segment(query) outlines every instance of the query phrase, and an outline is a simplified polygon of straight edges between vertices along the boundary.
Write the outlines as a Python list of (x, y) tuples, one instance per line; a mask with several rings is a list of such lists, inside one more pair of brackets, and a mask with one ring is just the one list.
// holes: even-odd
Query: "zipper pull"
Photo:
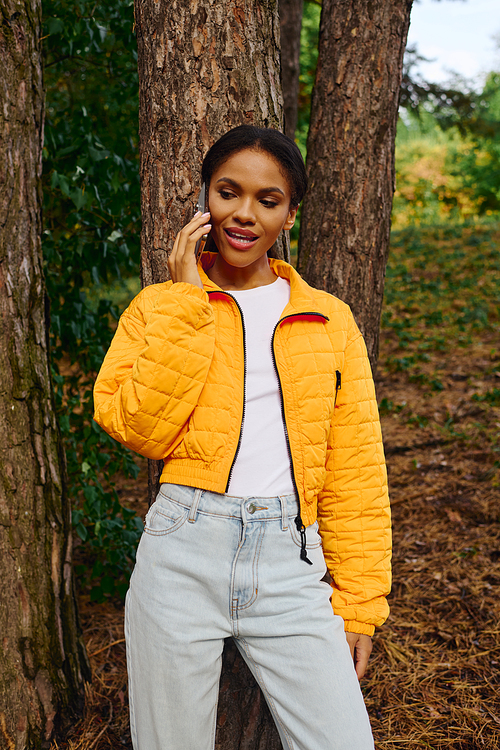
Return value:
[(308, 558), (306, 548), (306, 531), (301, 518), (300, 513), (295, 519), (295, 523), (300, 535), (301, 541), (300, 559), (304, 561), (309, 565), (313, 565), (312, 561)]
[(338, 370), (336, 370), (335, 373), (336, 378), (335, 391), (334, 407), (335, 407), (337, 398), (338, 392), (341, 388), (341, 372)]

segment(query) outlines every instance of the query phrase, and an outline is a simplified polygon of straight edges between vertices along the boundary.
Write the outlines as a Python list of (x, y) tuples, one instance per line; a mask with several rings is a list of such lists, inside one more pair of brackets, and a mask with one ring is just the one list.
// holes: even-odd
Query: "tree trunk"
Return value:
[(180, 3), (159, 3), (152, 0), (136, 0), (135, 8), (139, 64), (142, 217), (142, 276), (143, 286), (168, 279), (167, 257), (178, 231), (191, 218), (200, 185), (201, 162), (209, 147), (230, 128), (246, 123), (282, 129), (282, 104), (279, 76), (279, 27), (277, 15), (277, 0), (226, 0), (222, 2), (201, 4), (196, 0)]
[[(210, 146), (227, 130), (243, 123), (282, 129), (283, 116), (280, 83), (280, 48), (277, 0), (226, 0), (218, 3), (201, 5), (195, 0), (184, 3), (158, 3), (153, 0), (135, 0), (135, 11), (138, 52), (140, 112), (139, 117), (142, 230), (141, 237), (141, 269), (143, 286), (169, 279), (167, 259), (178, 231), (191, 218), (200, 188), (201, 163)], [(149, 462), (149, 501), (153, 501), (157, 493), (162, 462)], [(288, 236), (283, 234), (274, 255), (290, 260)]]
[(298, 105), (300, 62), (300, 42), (303, 7), (303, 0), (279, 0), (279, 6), (281, 37), (281, 78), (284, 107), (284, 131), (290, 138), (294, 139), (298, 116)]
[[(182, 4), (158, 3), (153, 0), (136, 0), (135, 10), (138, 51), (140, 111), (141, 191), (142, 232), (141, 237), (141, 270), (143, 287), (169, 279), (167, 258), (179, 229), (191, 218), (200, 188), (201, 163), (210, 146), (226, 131), (240, 123), (282, 129), (283, 113), (279, 74), (280, 66), (280, 48), (277, 0), (227, 0), (216, 4), (200, 6), (197, 0)], [(149, 462), (149, 498), (151, 502), (157, 494), (162, 462)], [(288, 233), (284, 233), (273, 254), (286, 260), (290, 259)]]
[(403, 58), (409, 23), (412, 0), (382, 0), (376, 3), (363, 0), (323, 0), (320, 29), (319, 54), (307, 147), (307, 165), (310, 186), (302, 207), (298, 262), (299, 270), (311, 285), (331, 292), (349, 304), (365, 337), (372, 366), (377, 364), (379, 328), (390, 227), (390, 217), (394, 184), (394, 147)]
[[(197, 0), (182, 2), (157, 2), (153, 0), (135, 0), (135, 8), (138, 49), (140, 112), (142, 236), (142, 286), (168, 280), (167, 257), (178, 231), (191, 218), (199, 189), (202, 159), (210, 146), (231, 127), (246, 123), (282, 129), (282, 103), (280, 81), (278, 0), (224, 0), (201, 3)], [(278, 750), (281, 744), (260, 691), (237, 652), (230, 648), (225, 650), (216, 744), (219, 749)], [(161, 464), (150, 462), (149, 475), (150, 500), (155, 497)], [(290, 258), (286, 241), (282, 241), (277, 253), (281, 257)]]
[(0, 746), (13, 750), (46, 747), (54, 732), (64, 727), (83, 708), (84, 680), (90, 675), (78, 628), (71, 563), (70, 511), (64, 488), (64, 458), (54, 412), (48, 361), (45, 298), (41, 253), (41, 205), (40, 182), (43, 133), (43, 98), (40, 32), (41, 0), (4, 0), (0, 33), (0, 82), (2, 103), (0, 114), (0, 390), (2, 396), (0, 410), (0, 575), (2, 582), (2, 605), (0, 609), (0, 631), (2, 638), (2, 658), (0, 662)]

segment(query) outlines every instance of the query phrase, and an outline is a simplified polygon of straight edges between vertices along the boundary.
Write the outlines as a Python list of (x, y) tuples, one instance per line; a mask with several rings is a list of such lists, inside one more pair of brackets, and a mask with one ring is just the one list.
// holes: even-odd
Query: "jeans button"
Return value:
[(251, 514), (253, 514), (256, 510), (257, 509), (254, 503), (251, 503), (248, 507), (248, 512)]

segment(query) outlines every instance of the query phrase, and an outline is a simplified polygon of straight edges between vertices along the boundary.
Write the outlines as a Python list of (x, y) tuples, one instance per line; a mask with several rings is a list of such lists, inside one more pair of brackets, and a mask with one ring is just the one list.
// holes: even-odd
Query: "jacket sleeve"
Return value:
[(95, 421), (115, 439), (150, 459), (161, 459), (166, 457), (179, 437), (199, 399), (213, 356), (215, 335), (213, 311), (205, 291), (188, 283), (176, 283), (159, 290), (153, 300), (150, 286), (142, 291), (123, 314), (110, 347), (105, 357), (94, 388)]
[(373, 635), (374, 627), (383, 624), (389, 613), (386, 597), (390, 590), (391, 529), (386, 469), (373, 379), (364, 341), (350, 314), (344, 363), (341, 372), (341, 387), (338, 391), (327, 451), (327, 469), (325, 485), (318, 499), (318, 519), (326, 561), (332, 580), (332, 605), (335, 612), (344, 618), (346, 631)]

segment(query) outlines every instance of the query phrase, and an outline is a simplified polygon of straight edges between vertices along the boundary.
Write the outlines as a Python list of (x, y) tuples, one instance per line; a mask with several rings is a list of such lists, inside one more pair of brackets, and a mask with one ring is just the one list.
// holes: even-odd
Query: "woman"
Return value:
[[(132, 736), (135, 750), (213, 750), (223, 638), (232, 636), (264, 692), (284, 746), (289, 750), (366, 750), (374, 745), (358, 681), (366, 669), (374, 627), (386, 620), (389, 583), (390, 527), (385, 468), (373, 383), (364, 343), (348, 307), (333, 296), (309, 287), (290, 265), (267, 257), (282, 229), (291, 229), (306, 186), (305, 168), (296, 144), (278, 131), (241, 126), (226, 133), (209, 151), (201, 168), (211, 213), (197, 214), (178, 234), (168, 263), (172, 281), (144, 288), (124, 313), (95, 385), (96, 420), (111, 436), (150, 459), (164, 459), (160, 493), (147, 515), (126, 605), (126, 630)], [(198, 265), (195, 256), (196, 243), (208, 232), (214, 253), (204, 252)], [(322, 581), (328, 568), (333, 584)]]

